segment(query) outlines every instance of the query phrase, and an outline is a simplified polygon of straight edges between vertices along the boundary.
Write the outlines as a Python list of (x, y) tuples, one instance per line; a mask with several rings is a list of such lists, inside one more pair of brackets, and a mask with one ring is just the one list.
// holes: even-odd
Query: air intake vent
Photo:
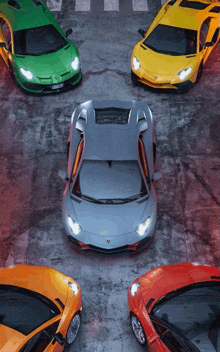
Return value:
[(98, 124), (127, 124), (128, 122), (129, 117), (130, 109), (112, 108), (105, 108), (103, 109), (95, 109), (95, 122)]
[(86, 109), (82, 109), (78, 116), (77, 120), (78, 122), (86, 124), (87, 122), (87, 111)]
[(183, 0), (180, 4), (179, 6), (182, 7), (195, 9), (200, 10), (206, 9), (205, 8), (210, 5), (197, 1), (191, 1)]
[(19, 3), (17, 1), (13, 0), (8, 0), (7, 3), (8, 5), (14, 7), (16, 9), (20, 9), (21, 7)]

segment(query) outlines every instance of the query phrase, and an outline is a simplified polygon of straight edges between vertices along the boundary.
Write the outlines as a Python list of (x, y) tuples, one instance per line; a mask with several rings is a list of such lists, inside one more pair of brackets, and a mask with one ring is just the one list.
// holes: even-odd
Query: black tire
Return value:
[(133, 71), (131, 71), (131, 79), (134, 86), (138, 86), (139, 85), (138, 76), (133, 73)]
[(136, 338), (140, 345), (145, 346), (147, 345), (147, 339), (143, 328), (142, 325), (137, 317), (133, 313), (130, 315), (130, 319), (131, 327), (135, 337)]
[(81, 323), (81, 318), (79, 313), (76, 313), (71, 320), (71, 321), (67, 330), (64, 346), (67, 348), (72, 345), (72, 344), (75, 340)]
[(201, 63), (198, 70), (196, 81), (196, 83), (198, 83), (202, 75), (203, 67), (203, 62), (201, 62)]

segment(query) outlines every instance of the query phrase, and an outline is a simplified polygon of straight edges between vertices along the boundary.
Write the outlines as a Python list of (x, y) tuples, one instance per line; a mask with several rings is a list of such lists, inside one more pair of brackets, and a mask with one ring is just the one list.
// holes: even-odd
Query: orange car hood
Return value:
[(152, 73), (154, 73), (163, 76), (170, 75), (174, 76), (176, 75), (182, 70), (188, 67), (191, 61), (194, 57), (179, 56), (175, 56), (167, 55), (155, 52), (148, 48), (147, 47), (145, 51), (141, 46), (139, 50), (139, 51), (141, 67)]
[(15, 267), (11, 267), (0, 270), (0, 284), (12, 285), (25, 288), (39, 293), (53, 300), (54, 301), (57, 297), (65, 304), (66, 299), (68, 290), (68, 278), (63, 274), (51, 268), (47, 267), (34, 266), (24, 265), (16, 265)]
[(26, 338), (26, 336), (19, 332), (6, 326), (0, 324), (0, 352), (8, 352), (17, 350), (19, 347), (23, 345), (23, 342)]

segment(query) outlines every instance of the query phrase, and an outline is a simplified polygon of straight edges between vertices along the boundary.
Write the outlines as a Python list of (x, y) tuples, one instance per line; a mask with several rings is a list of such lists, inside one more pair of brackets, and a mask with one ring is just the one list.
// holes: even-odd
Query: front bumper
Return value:
[(193, 82), (190, 80), (185, 81), (178, 83), (173, 84), (168, 81), (164, 80), (164, 82), (162, 82), (158, 80), (158, 82), (150, 79), (146, 76), (139, 77), (138, 75), (131, 70), (131, 78), (133, 82), (139, 82), (144, 84), (153, 89), (169, 90), (173, 90), (179, 93), (185, 92), (190, 89), (193, 85)]
[(75, 246), (80, 249), (85, 250), (89, 249), (102, 252), (111, 253), (125, 251), (134, 251), (139, 250), (147, 246), (152, 238), (155, 229), (156, 221), (156, 216), (152, 221), (149, 227), (144, 236), (139, 236), (139, 234), (135, 231), (130, 232), (125, 234), (115, 236), (105, 235), (100, 235), (87, 232), (82, 230), (78, 235), (73, 235), (70, 229), (66, 219), (67, 218), (64, 214), (63, 219), (65, 230), (68, 235), (68, 237), (73, 244)]
[(20, 80), (17, 80), (17, 83), (24, 89), (29, 92), (34, 93), (53, 93), (63, 91), (68, 89), (80, 82), (82, 77), (80, 69), (78, 72), (69, 79), (65, 81), (61, 82), (57, 84), (39, 84), (28, 81), (21, 82)]

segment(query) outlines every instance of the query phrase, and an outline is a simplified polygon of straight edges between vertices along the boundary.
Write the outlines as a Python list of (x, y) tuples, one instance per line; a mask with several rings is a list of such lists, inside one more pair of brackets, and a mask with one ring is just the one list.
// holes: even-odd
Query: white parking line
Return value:
[(90, 11), (90, 0), (76, 0), (75, 7), (75, 11)]
[(47, 4), (48, 8), (52, 11), (61, 11), (62, 4), (62, 0), (47, 0)]
[(147, 0), (132, 0), (133, 10), (134, 11), (148, 11), (148, 5)]
[(104, 11), (119, 11), (119, 0), (104, 0)]

